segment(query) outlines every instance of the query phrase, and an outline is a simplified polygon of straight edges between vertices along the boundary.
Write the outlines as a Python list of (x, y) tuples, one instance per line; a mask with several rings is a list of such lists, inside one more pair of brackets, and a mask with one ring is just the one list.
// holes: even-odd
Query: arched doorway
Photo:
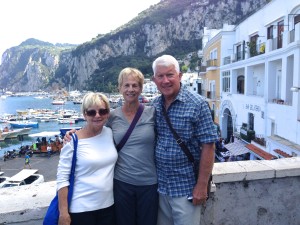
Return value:
[(225, 143), (227, 143), (229, 142), (231, 137), (233, 134), (233, 120), (231, 112), (227, 109), (226, 108), (222, 114), (222, 129), (223, 127), (222, 134), (223, 139), (224, 137)]

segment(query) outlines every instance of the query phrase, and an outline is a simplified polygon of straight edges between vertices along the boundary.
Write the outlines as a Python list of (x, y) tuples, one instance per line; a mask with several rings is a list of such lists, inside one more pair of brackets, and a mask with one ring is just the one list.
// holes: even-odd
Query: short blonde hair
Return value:
[(123, 83), (125, 76), (126, 78), (130, 76), (131, 76), (138, 81), (138, 83), (141, 89), (143, 89), (144, 80), (144, 76), (141, 71), (135, 68), (126, 67), (128, 68), (124, 68), (119, 74), (118, 81), (118, 85), (119, 89), (120, 89)]
[(89, 107), (96, 105), (96, 106), (100, 106), (102, 102), (103, 103), (104, 103), (106, 108), (110, 113), (110, 106), (108, 98), (102, 93), (96, 92), (88, 92), (83, 98), (82, 104), (81, 106), (81, 110), (83, 114), (84, 114)]

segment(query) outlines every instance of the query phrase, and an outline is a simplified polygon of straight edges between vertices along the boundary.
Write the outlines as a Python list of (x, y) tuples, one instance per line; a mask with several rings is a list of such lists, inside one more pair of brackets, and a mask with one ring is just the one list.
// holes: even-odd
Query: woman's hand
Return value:
[(69, 214), (70, 213), (63, 213), (61, 214), (60, 214), (59, 218), (58, 225), (70, 225), (71, 223), (71, 218)]
[(65, 133), (67, 134), (65, 135), (63, 141), (65, 142), (63, 143), (69, 142), (73, 139), (72, 138), (71, 134), (76, 132), (76, 129), (73, 129), (71, 130)]

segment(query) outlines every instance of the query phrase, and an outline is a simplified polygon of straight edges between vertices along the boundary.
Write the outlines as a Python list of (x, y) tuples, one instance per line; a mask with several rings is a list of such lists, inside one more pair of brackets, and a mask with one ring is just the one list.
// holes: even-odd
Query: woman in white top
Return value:
[(59, 208), (60, 214), (59, 221), (59, 225), (111, 225), (115, 223), (114, 218), (114, 212), (113, 183), (114, 169), (117, 158), (117, 152), (113, 140), (112, 132), (110, 128), (104, 126), (109, 116), (110, 109), (108, 100), (106, 96), (100, 93), (89, 93), (84, 96), (82, 106), (82, 112), (87, 122), (86, 126), (76, 133), (78, 137), (77, 160), (75, 171), (75, 175), (74, 190), (70, 206), (68, 206), (67, 198), (69, 182), (69, 177), (73, 152), (74, 149), (72, 141), (66, 144), (61, 152), (60, 159), (58, 166), (57, 177), (57, 185), (59, 200)]

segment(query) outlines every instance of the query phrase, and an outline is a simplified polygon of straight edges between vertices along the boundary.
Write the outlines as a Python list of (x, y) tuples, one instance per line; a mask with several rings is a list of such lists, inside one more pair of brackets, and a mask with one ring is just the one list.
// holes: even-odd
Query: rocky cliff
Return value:
[[(163, 0), (159, 3), (142, 12), (134, 19), (111, 33), (100, 35), (90, 42), (85, 43), (68, 51), (60, 46), (44, 47), (17, 47), (7, 50), (2, 57), (2, 64), (0, 68), (0, 88), (5, 88), (12, 91), (24, 91), (62, 87), (70, 87), (78, 89), (97, 89), (103, 91), (111, 91), (117, 81), (118, 72), (125, 66), (131, 66), (139, 68), (145, 74), (151, 74), (151, 61), (158, 55), (165, 53), (172, 54), (179, 58), (183, 58), (187, 54), (201, 49), (201, 40), (204, 26), (212, 28), (221, 28), (223, 23), (236, 24), (240, 21), (266, 4), (268, 0)], [(106, 86), (104, 89), (98, 88)]]

